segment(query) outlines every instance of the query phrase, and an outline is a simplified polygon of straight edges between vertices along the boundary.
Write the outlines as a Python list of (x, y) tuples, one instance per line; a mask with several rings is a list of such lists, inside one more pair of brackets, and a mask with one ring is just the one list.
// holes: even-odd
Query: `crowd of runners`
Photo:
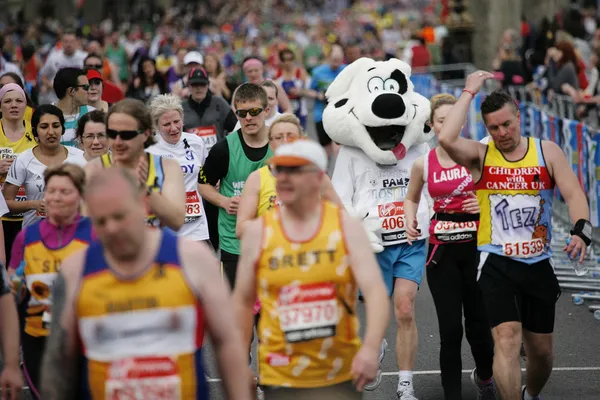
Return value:
[[(552, 370), (552, 337), (559, 286), (552, 267), (550, 245), (553, 190), (556, 186), (568, 204), (573, 225), (566, 252), (582, 260), (591, 241), (588, 203), (561, 149), (554, 143), (525, 137), (520, 130), (518, 107), (510, 96), (500, 91), (488, 95), (480, 108), (491, 140), (475, 143), (459, 135), (473, 96), (493, 74), (481, 71), (468, 76), (461, 98), (441, 94), (431, 99), (431, 125), (441, 146), (423, 152), (408, 171), (400, 163), (393, 168), (399, 183), (408, 182), (408, 190), (393, 190), (394, 201), (404, 203), (404, 215), (394, 222), (406, 232), (374, 255), (366, 230), (342, 206), (348, 193), (348, 168), (360, 176), (368, 174), (368, 164), (346, 147), (339, 151), (331, 180), (327, 175), (330, 158), (322, 145), (306, 138), (300, 119), (291, 113), (277, 114), (277, 85), (246, 83), (236, 88), (233, 101), (238, 129), (206, 141), (206, 135), (185, 132), (185, 108), (180, 98), (171, 94), (156, 96), (149, 105), (132, 98), (113, 103), (107, 114), (98, 109), (82, 116), (69, 134), (68, 121), (59, 105), (38, 106), (26, 124), (27, 97), (18, 84), (5, 84), (0, 91), (4, 145), (12, 148), (15, 156), (2, 159), (7, 174), (0, 203), (6, 240), (11, 242), (7, 272), (3, 268), (1, 305), (4, 366), (0, 380), (4, 394), (16, 395), (23, 385), (20, 363), (32, 395), (40, 399), (208, 398), (202, 354), (205, 331), (212, 337), (227, 398), (304, 399), (361, 398), (363, 390), (376, 391), (381, 379), (381, 363), (389, 344), (383, 339), (392, 307), (398, 327), (395, 346), (399, 370), (397, 396), (400, 400), (417, 399), (411, 377), (418, 351), (414, 304), (423, 275), (426, 271), (439, 319), (441, 380), (446, 399), (461, 399), (461, 344), (464, 327), (476, 364), (471, 377), (481, 399), (537, 399)], [(60, 70), (71, 102), (90, 85), (82, 70)], [(191, 92), (207, 92), (208, 82), (197, 67), (189, 72)], [(251, 371), (249, 354), (255, 326), (258, 343), (257, 376)], [(365, 334), (360, 338), (357, 314), (359, 291), (366, 310)], [(527, 353), (526, 386), (521, 386), (519, 355), (522, 341)], [(381, 206), (389, 200), (369, 197), (370, 206)], [(367, 198), (361, 189), (352, 195)], [(434, 200), (431, 213), (426, 198)], [(207, 213), (208, 203), (217, 213)]]

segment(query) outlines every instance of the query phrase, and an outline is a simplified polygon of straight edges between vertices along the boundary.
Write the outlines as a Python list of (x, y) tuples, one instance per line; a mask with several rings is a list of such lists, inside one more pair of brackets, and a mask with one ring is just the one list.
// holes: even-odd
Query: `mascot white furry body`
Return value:
[[(434, 136), (427, 123), (430, 112), (430, 104), (426, 98), (416, 92), (410, 79), (411, 69), (407, 64), (397, 59), (381, 62), (366, 58), (361, 58), (345, 68), (332, 83), (326, 93), (328, 104), (323, 113), (323, 122), (325, 130), (332, 140), (342, 145), (338, 155), (332, 180), (335, 189), (350, 213), (365, 219), (365, 224), (370, 234), (374, 250), (380, 253), (385, 247), (405, 244), (406, 238), (403, 205), (407, 190), (412, 165), (417, 158), (429, 152), (429, 146), (425, 143)], [(419, 206), (417, 218), (422, 240), (428, 237), (429, 210), (427, 196), (423, 195)]]

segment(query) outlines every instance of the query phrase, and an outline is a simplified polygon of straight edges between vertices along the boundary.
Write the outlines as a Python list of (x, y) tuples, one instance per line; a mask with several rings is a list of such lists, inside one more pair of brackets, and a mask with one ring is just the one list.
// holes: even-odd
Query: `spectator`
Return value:
[(576, 98), (579, 87), (578, 77), (579, 69), (577, 62), (577, 57), (575, 53), (573, 45), (566, 41), (558, 42), (556, 47), (548, 49), (545, 62), (547, 68), (548, 88), (558, 94), (564, 94)]
[(165, 78), (157, 71), (155, 61), (149, 57), (143, 56), (139, 62), (137, 75), (129, 87), (127, 93), (127, 97), (131, 97), (142, 101), (148, 104), (152, 101), (153, 98), (160, 94), (164, 94), (168, 92)]

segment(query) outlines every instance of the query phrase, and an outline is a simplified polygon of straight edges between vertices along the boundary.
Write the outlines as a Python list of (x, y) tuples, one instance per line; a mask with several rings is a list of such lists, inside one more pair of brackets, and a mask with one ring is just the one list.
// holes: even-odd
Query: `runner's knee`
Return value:
[(500, 354), (504, 357), (517, 358), (519, 354), (521, 342), (521, 333), (519, 325), (516, 323), (504, 323), (494, 328), (493, 332), (495, 351), (496, 354)]
[(400, 295), (396, 295), (394, 301), (394, 311), (396, 320), (400, 324), (408, 324), (413, 322), (414, 318), (414, 299), (407, 296)]

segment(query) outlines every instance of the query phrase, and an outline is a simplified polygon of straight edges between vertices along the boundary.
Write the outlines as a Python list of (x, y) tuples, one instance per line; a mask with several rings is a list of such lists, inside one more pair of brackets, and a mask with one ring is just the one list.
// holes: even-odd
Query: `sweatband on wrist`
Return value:
[(588, 247), (591, 243), (592, 233), (592, 226), (590, 222), (584, 219), (579, 219), (575, 224), (570, 232), (571, 235), (579, 236), (584, 242)]

